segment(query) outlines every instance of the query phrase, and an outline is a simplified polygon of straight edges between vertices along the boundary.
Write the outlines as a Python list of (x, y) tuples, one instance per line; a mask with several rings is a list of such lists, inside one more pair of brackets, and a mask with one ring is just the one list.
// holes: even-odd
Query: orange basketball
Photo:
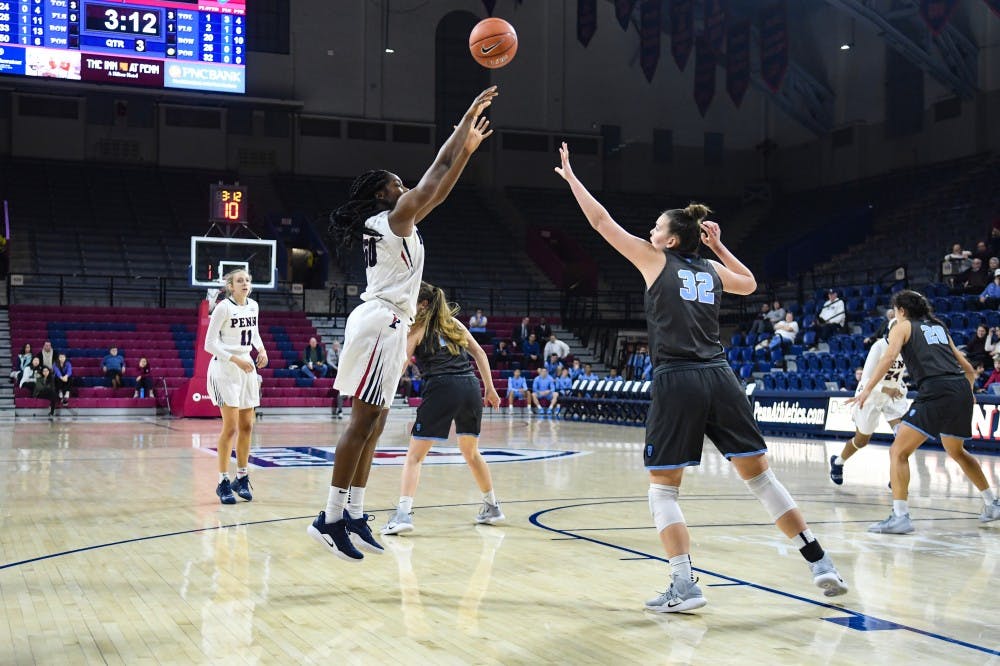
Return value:
[(469, 42), (470, 51), (474, 59), (484, 67), (492, 69), (503, 67), (513, 59), (517, 51), (518, 43), (516, 32), (511, 24), (501, 18), (488, 18), (479, 22), (470, 33)]

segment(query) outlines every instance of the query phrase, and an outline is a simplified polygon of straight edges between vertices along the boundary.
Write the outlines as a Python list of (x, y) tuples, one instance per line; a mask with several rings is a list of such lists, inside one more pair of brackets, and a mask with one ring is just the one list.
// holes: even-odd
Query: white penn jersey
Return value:
[(384, 211), (366, 220), (366, 226), (381, 233), (383, 237), (365, 236), (362, 245), (366, 270), (367, 288), (361, 296), (362, 301), (378, 299), (384, 301), (407, 316), (412, 321), (415, 315), (418, 295), (424, 267), (424, 248), (422, 239), (415, 227), (411, 236), (404, 238), (395, 235), (390, 228), (388, 219), (389, 211)]
[[(860, 393), (872, 380), (872, 374), (888, 347), (888, 342), (884, 337), (875, 341), (870, 349), (864, 365), (863, 374), (855, 393)], [(902, 380), (902, 376), (905, 371), (905, 366), (901, 357), (898, 354), (883, 378), (877, 380), (877, 384), (872, 390), (877, 390), (881, 388), (896, 389), (906, 394), (906, 387)]]
[(229, 361), (233, 355), (247, 356), (253, 347), (260, 352), (265, 351), (258, 329), (259, 306), (256, 301), (248, 298), (246, 304), (241, 306), (229, 297), (218, 303), (212, 312), (204, 345), (206, 351), (222, 361)]

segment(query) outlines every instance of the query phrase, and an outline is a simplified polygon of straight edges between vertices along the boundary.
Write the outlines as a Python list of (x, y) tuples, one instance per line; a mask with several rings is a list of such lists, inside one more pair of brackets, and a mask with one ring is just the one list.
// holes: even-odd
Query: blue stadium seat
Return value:
[(862, 298), (866, 298), (871, 297), (873, 293), (873, 288), (869, 285), (864, 285), (859, 288), (859, 294)]
[(742, 336), (739, 332), (732, 334), (731, 341), (731, 347), (737, 347), (742, 346), (743, 342)]
[(833, 355), (828, 353), (824, 353), (820, 355), (821, 369), (824, 371), (832, 371), (836, 368), (835, 361)]
[(754, 372), (765, 373), (770, 373), (771, 369), (771, 363), (765, 360), (760, 360), (762, 361), (757, 361), (754, 365)]
[(814, 300), (811, 299), (806, 301), (804, 305), (802, 310), (805, 315), (815, 314), (817, 310), (816, 303)]
[(840, 354), (835, 356), (835, 361), (837, 371), (846, 371), (851, 370), (851, 358), (846, 354)]
[(985, 311), (984, 314), (985, 320), (988, 327), (996, 327), (1000, 326), (1000, 311)]
[(803, 345), (807, 347), (811, 347), (816, 345), (816, 341), (817, 335), (814, 330), (809, 330), (804, 333), (802, 341)]
[(866, 312), (871, 312), (877, 309), (878, 305), (878, 297), (874, 296), (869, 296), (864, 298), (863, 303), (863, 307)]
[(765, 389), (770, 390), (777, 390), (777, 384), (774, 373), (769, 373), (762, 376), (762, 380)]
[(781, 373), (771, 373), (771, 376), (773, 376), (778, 390), (788, 390), (789, 388), (788, 374), (783, 372)]
[(950, 308), (950, 304), (947, 298), (943, 297), (936, 297), (931, 300), (931, 304), (935, 312), (940, 313), (945, 313), (949, 312)]
[(821, 368), (821, 362), (817, 354), (804, 354), (801, 360), (799, 368), (801, 372), (804, 369), (811, 372), (819, 371)]
[(751, 378), (753, 370), (753, 365), (749, 363), (744, 363), (740, 368), (740, 378), (745, 380)]
[(740, 349), (735, 347), (728, 349), (726, 356), (728, 361), (731, 365), (737, 363), (739, 359), (740, 353)]
[(801, 356), (804, 352), (805, 349), (803, 345), (798, 344), (794, 344), (790, 347), (789, 354), (796, 356)]
[(769, 350), (766, 348), (754, 348), (752, 355), (752, 361), (757, 362), (765, 360), (769, 357)]
[(779, 348), (771, 349), (770, 360), (773, 366), (783, 362), (784, 358), (783, 350)]
[(798, 373), (788, 373), (787, 376), (788, 390), (801, 391), (803, 388), (802, 376)]
[(748, 333), (746, 336), (745, 345), (751, 347), (755, 346), (758, 341), (758, 335), (755, 333)]
[(805, 314), (802, 319), (801, 328), (807, 331), (812, 328), (816, 320), (816, 316), (812, 314)]
[(831, 336), (828, 340), (829, 349), (831, 353), (838, 353), (842, 351), (842, 336), (837, 335)]

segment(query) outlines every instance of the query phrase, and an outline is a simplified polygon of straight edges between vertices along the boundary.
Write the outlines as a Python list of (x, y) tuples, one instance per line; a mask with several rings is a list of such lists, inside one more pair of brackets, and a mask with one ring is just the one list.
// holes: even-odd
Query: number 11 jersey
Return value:
[(362, 244), (367, 286), (361, 298), (364, 302), (378, 299), (387, 303), (409, 318), (411, 323), (415, 315), (418, 295), (424, 267), (424, 248), (422, 239), (415, 227), (411, 236), (405, 238), (397, 236), (391, 230), (388, 219), (389, 211), (383, 211), (365, 221), (366, 226), (382, 234), (381, 238), (373, 236), (364, 236)]

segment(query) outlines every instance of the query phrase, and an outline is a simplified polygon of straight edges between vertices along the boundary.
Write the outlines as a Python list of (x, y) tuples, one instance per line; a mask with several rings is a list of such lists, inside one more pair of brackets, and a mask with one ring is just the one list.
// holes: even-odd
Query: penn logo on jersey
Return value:
[(401, 320), (394, 314), (393, 313), (391, 322), (389, 325), (390, 328), (395, 329), (397, 328), (397, 324), (401, 322)]
[[(253, 448), (249, 461), (252, 466), (260, 468), (267, 467), (332, 467), (336, 447), (293, 446)], [(481, 449), (480, 452), (488, 463), (517, 462), (524, 462), (574, 457), (589, 453), (580, 451), (524, 449), (508, 449)], [(427, 455), (424, 465), (466, 464), (459, 447), (434, 447)], [(375, 452), (373, 465), (390, 466), (403, 466), (408, 450), (404, 447), (380, 447)], [(216, 450), (213, 446), (200, 449), (216, 456)]]
[(257, 327), (257, 316), (253, 317), (234, 317), (230, 319), (231, 323), (231, 328), (242, 328)]

